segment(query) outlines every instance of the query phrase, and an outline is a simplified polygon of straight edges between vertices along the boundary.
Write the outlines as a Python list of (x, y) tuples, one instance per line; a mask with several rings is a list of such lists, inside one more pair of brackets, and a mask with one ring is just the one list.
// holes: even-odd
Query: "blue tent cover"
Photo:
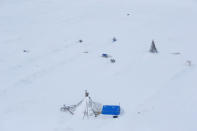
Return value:
[(103, 115), (120, 115), (120, 106), (116, 105), (103, 105), (102, 112)]

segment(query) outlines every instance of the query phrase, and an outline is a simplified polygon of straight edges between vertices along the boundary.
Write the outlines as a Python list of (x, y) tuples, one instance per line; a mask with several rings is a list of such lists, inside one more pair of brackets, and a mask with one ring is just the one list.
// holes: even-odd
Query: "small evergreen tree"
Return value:
[(149, 51), (152, 53), (158, 53), (157, 48), (156, 48), (154, 40), (152, 40), (152, 42), (151, 47)]

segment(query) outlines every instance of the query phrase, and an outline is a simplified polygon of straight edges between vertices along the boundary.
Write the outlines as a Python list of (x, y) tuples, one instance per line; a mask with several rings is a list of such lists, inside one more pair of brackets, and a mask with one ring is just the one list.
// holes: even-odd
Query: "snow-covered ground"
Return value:
[[(191, 0), (84, 0), (0, 0), (0, 131), (98, 131), (196, 131), (197, 127), (196, 123), (197, 119), (197, 71), (196, 67), (197, 59), (197, 41), (196, 37), (197, 31), (197, 0)], [(81, 100), (84, 96), (84, 90), (88, 90), (93, 100), (105, 104), (120, 104), (125, 111), (118, 119), (114, 119), (106, 117), (101, 117), (85, 119), (62, 112), (58, 109), (64, 104), (75, 104)], [(152, 39), (154, 39), (159, 53), (157, 54), (148, 53)], [(110, 63), (110, 59), (101, 58), (101, 53), (109, 53), (116, 61), (116, 63)], [(191, 67), (185, 62), (191, 60)], [(112, 42), (113, 37), (117, 38), (117, 42)], [(82, 39), (82, 43), (77, 42)], [(176, 52), (181, 52), (177, 56)]]

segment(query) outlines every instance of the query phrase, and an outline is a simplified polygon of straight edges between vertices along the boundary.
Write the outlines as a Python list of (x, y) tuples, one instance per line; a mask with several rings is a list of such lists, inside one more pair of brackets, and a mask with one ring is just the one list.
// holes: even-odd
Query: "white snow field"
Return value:
[[(197, 60), (197, 0), (0, 0), (0, 131), (197, 131), (197, 70), (196, 66)], [(117, 119), (110, 117), (84, 118), (79, 115), (71, 115), (59, 110), (63, 104), (70, 105), (75, 104), (84, 98), (84, 90), (88, 90), (92, 99), (103, 104), (112, 105), (119, 105), (124, 109), (124, 113)], [(149, 53), (150, 44), (154, 38), (159, 54), (153, 54)], [(101, 58), (102, 53), (106, 53), (112, 56), (117, 62), (111, 63), (109, 58)], [(117, 42), (112, 42), (113, 37), (117, 38)], [(82, 43), (77, 41), (83, 39)], [(190, 66), (187, 61), (191, 62)]]

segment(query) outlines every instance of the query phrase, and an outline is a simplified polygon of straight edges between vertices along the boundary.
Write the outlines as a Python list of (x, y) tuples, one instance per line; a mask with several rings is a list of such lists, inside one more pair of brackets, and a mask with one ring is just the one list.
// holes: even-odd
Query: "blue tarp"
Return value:
[(102, 114), (107, 115), (120, 115), (120, 106), (114, 105), (104, 105), (102, 109)]
[(102, 57), (106, 57), (105, 58), (109, 57), (108, 54), (104, 54), (106, 53), (102, 54)]

